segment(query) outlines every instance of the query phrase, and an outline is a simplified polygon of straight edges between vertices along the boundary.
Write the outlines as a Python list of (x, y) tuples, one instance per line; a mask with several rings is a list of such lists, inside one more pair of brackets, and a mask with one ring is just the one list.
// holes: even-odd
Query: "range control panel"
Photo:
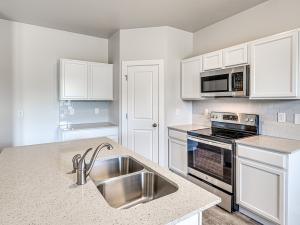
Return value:
[(258, 115), (254, 114), (235, 113), (225, 112), (211, 112), (210, 117), (211, 121), (223, 122), (230, 123), (243, 124), (247, 125), (251, 125), (253, 126), (257, 124), (258, 122)]

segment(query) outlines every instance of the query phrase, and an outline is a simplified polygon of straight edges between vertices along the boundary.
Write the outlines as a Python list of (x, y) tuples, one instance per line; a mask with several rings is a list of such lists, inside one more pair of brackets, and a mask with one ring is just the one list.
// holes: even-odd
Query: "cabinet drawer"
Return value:
[(187, 140), (187, 133), (182, 131), (172, 130), (174, 129), (169, 129), (169, 137), (173, 138), (186, 142)]
[(240, 158), (241, 157), (253, 160), (259, 162), (275, 166), (277, 167), (286, 169), (287, 167), (287, 156), (282, 154), (277, 153), (268, 151), (261, 149), (256, 148), (242, 145), (238, 145), (237, 148), (237, 154)]

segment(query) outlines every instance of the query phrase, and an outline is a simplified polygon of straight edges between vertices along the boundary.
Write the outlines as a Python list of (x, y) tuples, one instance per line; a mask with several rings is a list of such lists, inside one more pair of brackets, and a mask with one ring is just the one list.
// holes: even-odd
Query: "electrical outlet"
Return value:
[(294, 117), (294, 123), (299, 125), (300, 123), (300, 114), (295, 114)]
[(94, 110), (94, 114), (97, 115), (100, 113), (100, 109), (99, 108), (95, 108)]
[(278, 113), (278, 117), (277, 118), (279, 123), (285, 123), (286, 121), (286, 113)]
[(75, 113), (75, 109), (71, 107), (69, 109), (69, 113), (70, 115), (74, 115)]
[(209, 116), (209, 109), (206, 108), (204, 111), (204, 115), (207, 116)]
[(23, 118), (24, 116), (24, 111), (20, 110), (17, 112), (17, 114), (19, 118)]

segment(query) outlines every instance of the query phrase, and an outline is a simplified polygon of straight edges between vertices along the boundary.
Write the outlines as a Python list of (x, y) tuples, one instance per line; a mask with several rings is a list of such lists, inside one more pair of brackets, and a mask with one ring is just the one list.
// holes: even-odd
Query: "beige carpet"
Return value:
[(235, 212), (231, 214), (220, 208), (216, 206), (203, 212), (203, 225), (256, 225), (260, 224), (242, 214), (238, 212)]

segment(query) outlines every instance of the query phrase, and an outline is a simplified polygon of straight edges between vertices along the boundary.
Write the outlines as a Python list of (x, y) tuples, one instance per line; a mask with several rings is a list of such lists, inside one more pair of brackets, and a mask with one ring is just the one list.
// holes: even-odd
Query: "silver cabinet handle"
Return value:
[(218, 147), (223, 148), (228, 150), (232, 150), (232, 145), (230, 144), (218, 142), (210, 140), (206, 140), (201, 138), (193, 138), (195, 137), (188, 136), (188, 139), (196, 142), (205, 144)]

